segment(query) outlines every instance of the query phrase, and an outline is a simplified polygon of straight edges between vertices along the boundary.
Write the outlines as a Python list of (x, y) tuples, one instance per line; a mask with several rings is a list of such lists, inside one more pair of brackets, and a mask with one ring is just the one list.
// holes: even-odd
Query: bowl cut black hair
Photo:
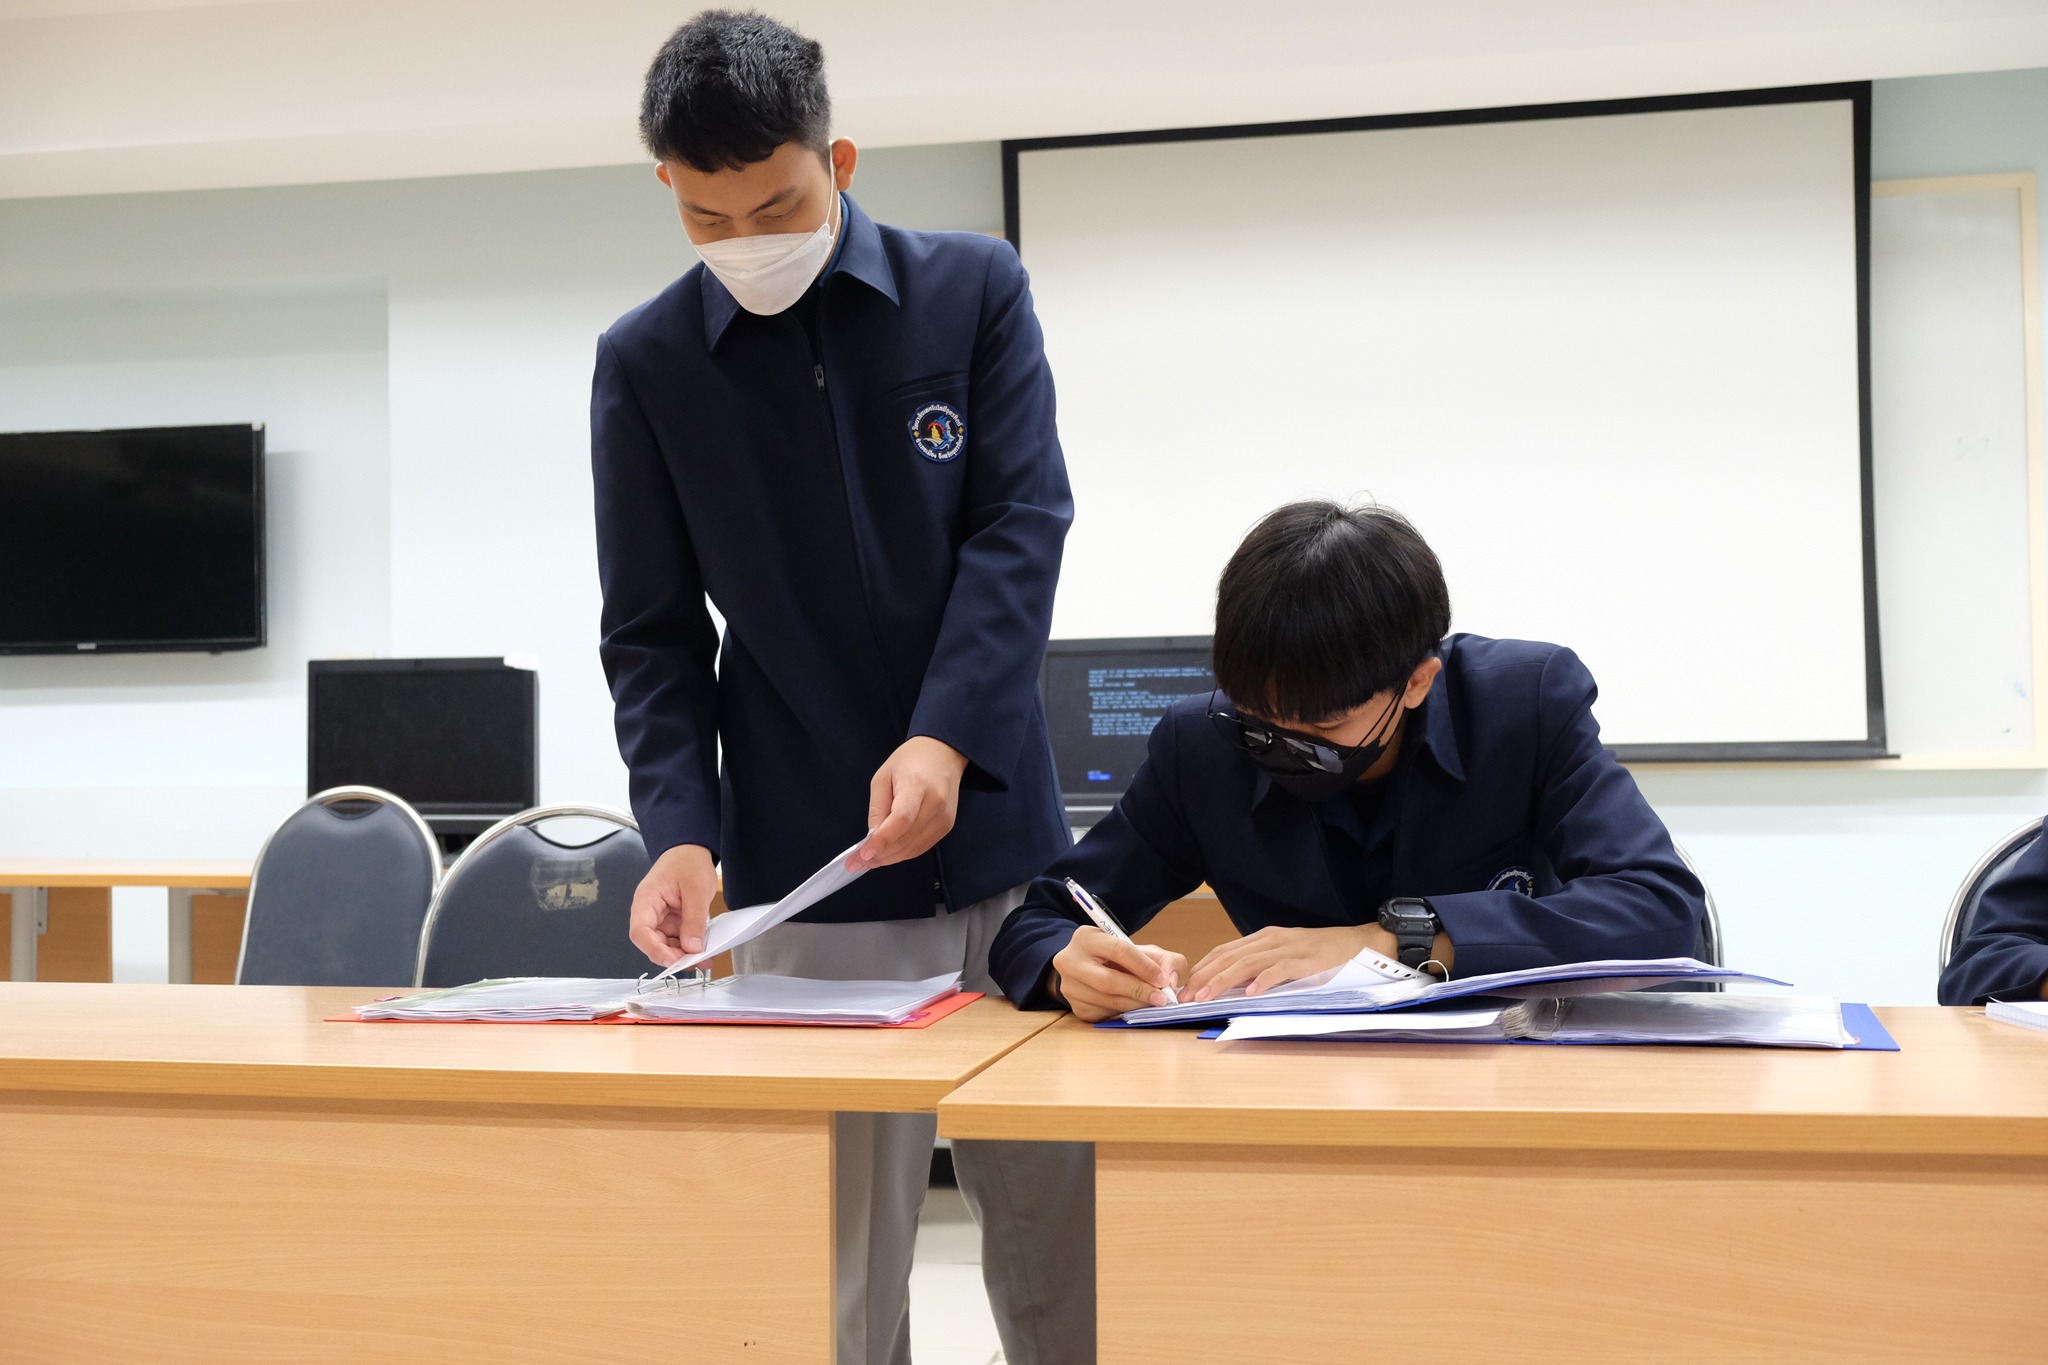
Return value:
[(676, 30), (660, 49), (647, 73), (640, 115), (641, 139), (655, 159), (679, 161), (703, 173), (737, 169), (769, 158), (779, 146), (793, 141), (829, 159), (830, 101), (825, 78), (822, 45), (759, 13), (716, 9), (700, 12)]
[(1212, 662), (1217, 683), (1229, 697), (1269, 721), (1318, 722), (1358, 706), (1378, 694), (1401, 686), (1450, 630), (1450, 601), (1440, 562), (1418, 532), (1399, 512), (1375, 505), (1348, 507), (1329, 501), (1302, 501), (1279, 507), (1257, 524), (1234, 553), (1219, 578)]

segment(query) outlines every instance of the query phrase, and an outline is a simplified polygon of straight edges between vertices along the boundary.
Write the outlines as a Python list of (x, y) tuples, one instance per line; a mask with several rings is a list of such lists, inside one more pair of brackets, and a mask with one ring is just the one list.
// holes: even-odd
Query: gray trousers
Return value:
[[(981, 1230), (983, 1275), (1008, 1365), (1093, 1365), (1095, 1358), (1094, 1152), (1091, 1144), (960, 1140), (953, 1144), (954, 1164), (963, 1196)], [(837, 1365), (909, 1365), (909, 1273), (936, 1134), (936, 1117), (929, 1114), (835, 1114), (837, 1322)], [(960, 969), (966, 988), (1001, 995), (987, 973), (988, 945), (1025, 890), (1020, 888), (955, 912), (912, 920), (838, 924), (787, 923), (735, 950), (737, 971), (831, 979), (920, 979)]]

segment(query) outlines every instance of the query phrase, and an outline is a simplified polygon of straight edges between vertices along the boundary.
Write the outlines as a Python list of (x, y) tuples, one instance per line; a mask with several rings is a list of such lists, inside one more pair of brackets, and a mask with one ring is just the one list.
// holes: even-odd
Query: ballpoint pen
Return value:
[[(1065, 885), (1074, 901), (1098, 928), (1125, 944), (1134, 943), (1129, 935), (1111, 916), (1106, 909), (1088, 891), (1072, 878), (1065, 878)], [(1161, 988), (1169, 1004), (1178, 1005), (1179, 1001), (1176, 992), (1170, 984)]]

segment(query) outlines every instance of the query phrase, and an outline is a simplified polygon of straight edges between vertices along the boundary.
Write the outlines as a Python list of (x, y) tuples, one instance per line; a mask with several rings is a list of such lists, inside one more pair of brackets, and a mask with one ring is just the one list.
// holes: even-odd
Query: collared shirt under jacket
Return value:
[[(592, 451), (603, 606), (601, 650), (637, 816), (650, 854), (701, 843), (721, 858), (729, 904), (774, 900), (865, 833), (871, 776), (908, 736), (934, 736), (968, 757), (955, 830), (927, 856), (870, 873), (805, 916), (834, 922), (914, 917), (974, 903), (1029, 879), (1069, 845), (1037, 683), (1072, 500), (1054, 422), (1054, 390), (1022, 265), (1008, 243), (974, 234), (913, 232), (877, 225), (846, 197), (843, 242), (816, 290), (816, 351), (798, 312), (750, 315), (701, 264), (613, 325), (598, 344), (592, 403)], [(706, 607), (707, 595), (727, 623), (722, 645)]]

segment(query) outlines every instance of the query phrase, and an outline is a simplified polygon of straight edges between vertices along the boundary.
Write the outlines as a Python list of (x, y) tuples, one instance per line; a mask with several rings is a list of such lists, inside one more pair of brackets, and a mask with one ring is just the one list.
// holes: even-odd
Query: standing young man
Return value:
[[(1069, 845), (1036, 684), (1071, 503), (1054, 421), (1054, 391), (1022, 267), (1009, 245), (976, 235), (878, 227), (849, 197), (857, 151), (830, 133), (821, 47), (763, 16), (707, 10), (673, 34), (648, 71), (640, 128), (703, 263), (612, 326), (598, 344), (592, 406), (596, 516), (604, 602), (602, 648), (636, 815), (656, 863), (635, 897), (633, 939), (659, 964), (701, 948), (720, 863), (730, 904), (772, 901), (864, 834), (861, 880), (738, 953), (739, 970), (817, 977), (916, 979), (960, 969), (971, 988), (990, 989), (986, 948), (1030, 877)], [(984, 1231), (984, 1273), (1011, 1365), (1093, 1361), (1092, 1152), (1079, 1144), (960, 1143), (954, 1149), (962, 1190)], [(841, 1115), (836, 1119), (839, 1362), (908, 1361), (907, 1276), (936, 1127), (931, 1115)], [(722, 645), (706, 606), (707, 595), (726, 622)]]

